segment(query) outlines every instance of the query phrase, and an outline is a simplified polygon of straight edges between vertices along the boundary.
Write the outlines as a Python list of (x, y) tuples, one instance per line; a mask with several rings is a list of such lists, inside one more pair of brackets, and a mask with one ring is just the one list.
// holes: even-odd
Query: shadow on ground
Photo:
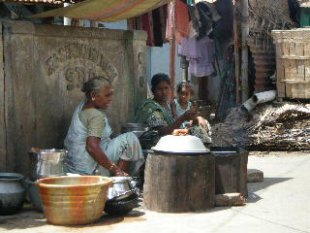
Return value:
[(252, 183), (248, 183), (248, 194), (247, 203), (254, 203), (262, 199), (260, 196), (255, 193), (256, 192), (260, 190), (266, 189), (266, 188), (279, 183), (285, 182), (294, 178), (287, 178), (269, 177), (265, 177), (263, 182)]
[(142, 211), (138, 210), (134, 210), (123, 216), (112, 216), (105, 214), (97, 221), (96, 222), (92, 224), (82, 225), (71, 226), (71, 228), (79, 228), (95, 226), (105, 226), (112, 225), (118, 223), (119, 223), (125, 220), (125, 217), (130, 220), (127, 221), (136, 221), (134, 222), (141, 221), (145, 221), (145, 219), (143, 218), (137, 218), (143, 216), (145, 213)]
[[(13, 215), (0, 215), (0, 228), (8, 230), (32, 228), (35, 228), (46, 225), (49, 225), (43, 213), (36, 212), (31, 206), (32, 205), (28, 204), (24, 206), (21, 212)], [(79, 225), (67, 226), (73, 228), (81, 228), (93, 226), (105, 226), (115, 224), (124, 221), (125, 217), (130, 221), (144, 221), (144, 218), (137, 218), (146, 214), (142, 211), (138, 210), (134, 210), (124, 216), (112, 216), (105, 214), (97, 221), (95, 223), (83, 225)], [(61, 226), (64, 227), (66, 226)]]
[(28, 204), (23, 207), (22, 211), (18, 212), (17, 214), (9, 215), (1, 215), (0, 218), (0, 228), (6, 229), (8, 230), (19, 229), (32, 228), (39, 227), (43, 225), (46, 225), (46, 221), (44, 216), (43, 213), (36, 212), (29, 204)]

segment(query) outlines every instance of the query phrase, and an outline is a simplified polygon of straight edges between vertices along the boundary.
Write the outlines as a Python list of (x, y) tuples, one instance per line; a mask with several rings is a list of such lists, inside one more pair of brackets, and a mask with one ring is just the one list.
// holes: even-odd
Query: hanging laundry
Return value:
[(215, 55), (215, 44), (214, 40), (206, 36), (198, 40), (198, 39), (194, 38), (189, 38), (187, 37), (183, 39), (181, 44), (178, 48), (178, 54), (186, 57), (189, 62), (189, 72), (196, 77), (203, 77), (212, 75), (216, 70), (214, 69)]
[(158, 8), (152, 11), (153, 29), (153, 45), (156, 46), (162, 46), (165, 41), (165, 37), (164, 39), (165, 33), (165, 26), (166, 22), (165, 17), (166, 17), (165, 10), (167, 10), (163, 7), (159, 8)]
[(189, 32), (189, 17), (188, 6), (180, 0), (176, 0), (175, 3), (175, 21), (176, 19), (175, 25), (176, 35), (176, 39), (178, 43), (181, 43), (181, 41), (184, 37), (188, 36)]
[(198, 37), (198, 33), (195, 29), (193, 25), (193, 21), (190, 21), (189, 24), (189, 35), (188, 36), (189, 38)]
[(200, 24), (199, 31), (199, 35), (198, 39), (210, 34), (213, 30), (213, 24), (211, 14), (206, 6), (203, 2), (198, 2), (200, 3), (196, 4), (196, 8), (198, 9), (199, 15), (199, 26)]
[(147, 13), (141, 16), (142, 18), (142, 30), (145, 30), (147, 33), (147, 45), (152, 46), (154, 46), (155, 43), (154, 42), (153, 25), (152, 11)]
[(187, 36), (188, 36), (189, 32), (189, 17), (188, 6), (180, 0), (176, 0), (173, 4), (172, 0), (168, 5), (168, 11), (166, 33), (166, 37), (169, 41), (175, 37), (177, 42), (177, 43), (181, 43), (182, 39)]
[(189, 12), (191, 20), (191, 25), (193, 29), (196, 33), (198, 36), (199, 34), (199, 27), (201, 26), (200, 23), (199, 18), (200, 18), (198, 9), (194, 6), (189, 6)]
[(190, 16), (194, 30), (196, 31), (198, 35), (197, 37), (198, 39), (210, 34), (213, 32), (216, 22), (218, 22), (221, 18), (221, 17), (217, 11), (215, 5), (211, 3), (205, 1), (201, 1), (195, 5), (189, 7)]
[(211, 15), (211, 17), (213, 22), (217, 22), (221, 19), (221, 15), (218, 12), (214, 3), (212, 3), (205, 1), (200, 2), (203, 4), (205, 4), (206, 8), (205, 7), (206, 11), (208, 11)]
[(168, 3), (167, 8), (167, 14), (166, 31), (166, 39), (169, 41), (173, 39), (174, 37), (174, 33), (175, 15), (175, 6), (172, 1)]
[(167, 11), (167, 6), (165, 5), (160, 7), (135, 18), (128, 19), (128, 29), (133, 30), (145, 30), (147, 33), (147, 45), (150, 46), (156, 46), (161, 47), (166, 41), (165, 36)]
[(166, 27), (167, 9), (167, 5), (165, 5), (163, 6), (153, 10), (152, 12), (153, 26), (153, 30), (154, 46), (161, 47), (162, 47), (165, 42), (167, 42), (166, 37), (165, 39)]

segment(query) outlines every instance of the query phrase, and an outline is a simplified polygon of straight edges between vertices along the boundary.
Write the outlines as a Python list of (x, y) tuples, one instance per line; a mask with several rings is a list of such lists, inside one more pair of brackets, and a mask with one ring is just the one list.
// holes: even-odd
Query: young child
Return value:
[(177, 88), (177, 98), (174, 99), (171, 104), (171, 108), (174, 119), (175, 118), (179, 117), (181, 115), (192, 107), (192, 104), (190, 100), (192, 93), (193, 95), (193, 90), (191, 85), (190, 83), (186, 81), (181, 81), (183, 82), (178, 83)]
[[(171, 110), (174, 118), (176, 118), (181, 115), (188, 110), (189, 110), (198, 106), (193, 106), (192, 101), (191, 103), (190, 99), (193, 94), (193, 89), (190, 83), (186, 81), (183, 81), (177, 85), (177, 98), (172, 101), (171, 106)], [(203, 143), (207, 143), (207, 144), (212, 142), (211, 135), (211, 127), (208, 121), (202, 117), (198, 116), (197, 118), (200, 118), (200, 122), (203, 122), (203, 125), (199, 124), (198, 125), (198, 121), (194, 122), (193, 121), (189, 122), (184, 122), (181, 126), (180, 128), (187, 129), (189, 130), (190, 134), (199, 137), (202, 141)], [(182, 132), (177, 134), (178, 135), (183, 135)], [(184, 135), (186, 134), (188, 133), (184, 133)]]

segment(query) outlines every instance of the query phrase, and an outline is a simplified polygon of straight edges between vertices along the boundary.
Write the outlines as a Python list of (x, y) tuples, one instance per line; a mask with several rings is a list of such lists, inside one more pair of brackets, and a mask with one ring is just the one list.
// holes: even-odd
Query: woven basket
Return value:
[(301, 29), (287, 30), (276, 30), (272, 31), (272, 35), (274, 39), (276, 45), (277, 67), (277, 82), (278, 96), (281, 97), (298, 98), (305, 99), (310, 98), (310, 28), (299, 28)]

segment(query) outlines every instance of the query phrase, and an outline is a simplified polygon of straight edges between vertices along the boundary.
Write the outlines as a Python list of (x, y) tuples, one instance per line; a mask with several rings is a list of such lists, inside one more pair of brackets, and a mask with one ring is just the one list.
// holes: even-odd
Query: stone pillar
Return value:
[(134, 121), (135, 113), (137, 109), (142, 103), (146, 99), (147, 93), (147, 77), (146, 66), (147, 62), (146, 45), (147, 34), (143, 31), (131, 30), (133, 31), (127, 31), (128, 40), (127, 43), (127, 58), (131, 58), (128, 61), (128, 68), (130, 72), (128, 73), (132, 75), (128, 77), (129, 81), (135, 83), (130, 87), (134, 87), (129, 90), (130, 96), (129, 95), (130, 101), (128, 101), (129, 113), (128, 117), (129, 121)]

